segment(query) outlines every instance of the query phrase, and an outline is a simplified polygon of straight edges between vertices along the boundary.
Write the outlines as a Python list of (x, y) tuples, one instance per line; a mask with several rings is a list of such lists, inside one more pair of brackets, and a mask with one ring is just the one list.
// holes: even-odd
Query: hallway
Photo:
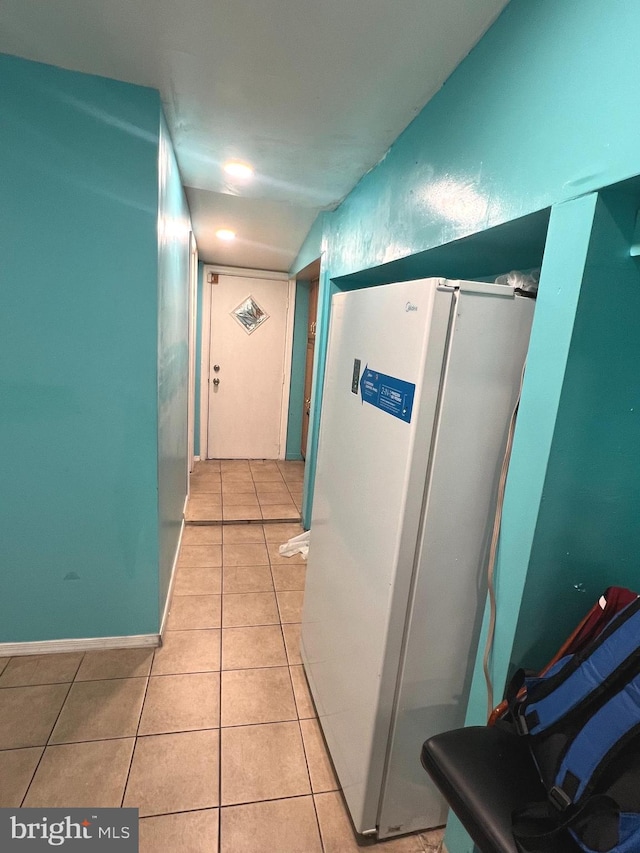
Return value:
[[(298, 653), (305, 566), (301, 557), (283, 558), (278, 553), (279, 544), (301, 531), (300, 524), (187, 524), (184, 533), (163, 647), (14, 658), (0, 661), (0, 806), (132, 806), (140, 809), (140, 849), (142, 853), (357, 853), (357, 847), (328, 758)], [(212, 507), (217, 494), (223, 513), (235, 506), (285, 506), (260, 500), (273, 492), (260, 483), (277, 483), (281, 471), (294, 502), (301, 489), (302, 463), (199, 463), (193, 476), (193, 495)], [(382, 853), (433, 853), (440, 849), (441, 831), (407, 837), (375, 846)], [(229, 495), (243, 495), (246, 503), (229, 502)], [(271, 469), (273, 480), (260, 480)]]

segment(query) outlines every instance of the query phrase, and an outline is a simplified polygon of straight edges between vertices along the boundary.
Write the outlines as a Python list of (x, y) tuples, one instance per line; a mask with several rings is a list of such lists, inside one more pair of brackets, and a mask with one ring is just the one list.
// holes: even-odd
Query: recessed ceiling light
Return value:
[(236, 235), (234, 231), (227, 229), (220, 229), (215, 232), (218, 238), (224, 241), (231, 241), (235, 239)]
[(253, 177), (254, 170), (251, 165), (238, 161), (229, 161), (224, 166), (224, 170), (233, 177), (245, 179)]

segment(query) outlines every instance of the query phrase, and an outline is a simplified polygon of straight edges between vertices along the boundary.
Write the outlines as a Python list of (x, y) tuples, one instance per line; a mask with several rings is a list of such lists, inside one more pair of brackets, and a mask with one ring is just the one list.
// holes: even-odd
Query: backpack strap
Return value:
[(629, 682), (584, 723), (581, 729), (571, 741), (559, 765), (555, 784), (549, 792), (550, 798), (560, 807), (566, 807), (589, 795), (597, 778), (614, 757), (622, 751), (628, 742), (640, 733), (640, 674)]
[(598, 795), (589, 799), (577, 807), (573, 807), (560, 811), (549, 802), (534, 803), (515, 811), (512, 816), (512, 831), (520, 849), (526, 853), (546, 853), (552, 845), (552, 841), (566, 832), (579, 833), (582, 826), (588, 824), (590, 849), (602, 853), (613, 850), (619, 842), (619, 824), (620, 810), (617, 803), (611, 798), (605, 795)]
[(640, 597), (617, 615), (589, 648), (589, 653), (575, 655), (556, 673), (547, 678), (532, 689), (530, 698), (516, 704), (514, 717), (521, 732), (536, 735), (545, 731), (558, 722), (567, 714), (587, 699), (595, 698), (610, 689), (611, 682), (617, 678), (622, 670), (631, 667), (640, 667), (640, 647), (637, 640), (640, 635)]

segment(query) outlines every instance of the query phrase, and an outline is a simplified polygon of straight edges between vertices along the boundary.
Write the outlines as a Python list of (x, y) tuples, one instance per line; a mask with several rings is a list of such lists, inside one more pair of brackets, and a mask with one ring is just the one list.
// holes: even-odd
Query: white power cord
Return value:
[(512, 448), (518, 409), (520, 402), (526, 365), (525, 361), (522, 371), (517, 399), (510, 420), (506, 446), (502, 464), (498, 486), (497, 502), (490, 548), (487, 573), (490, 608), (490, 614), (487, 637), (483, 659), (483, 668), (487, 689), (488, 715), (489, 719), (494, 708), (493, 685), (489, 668), (489, 660), (492, 650), (495, 632), (497, 606), (495, 593), (494, 578), (495, 563), (500, 532), (506, 482)]

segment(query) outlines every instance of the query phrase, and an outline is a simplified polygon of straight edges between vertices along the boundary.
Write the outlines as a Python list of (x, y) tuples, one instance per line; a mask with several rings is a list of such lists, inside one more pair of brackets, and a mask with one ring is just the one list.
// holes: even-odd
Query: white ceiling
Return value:
[[(334, 207), (375, 164), (497, 17), (508, 0), (0, 0), (0, 52), (149, 86), (160, 90), (187, 194), (201, 259), (212, 263), (283, 271), (289, 269), (318, 211)], [(257, 173), (251, 183), (233, 184), (220, 167), (231, 157), (252, 163)], [(232, 244), (221, 243), (214, 235), (215, 228), (231, 227), (239, 236)]]

